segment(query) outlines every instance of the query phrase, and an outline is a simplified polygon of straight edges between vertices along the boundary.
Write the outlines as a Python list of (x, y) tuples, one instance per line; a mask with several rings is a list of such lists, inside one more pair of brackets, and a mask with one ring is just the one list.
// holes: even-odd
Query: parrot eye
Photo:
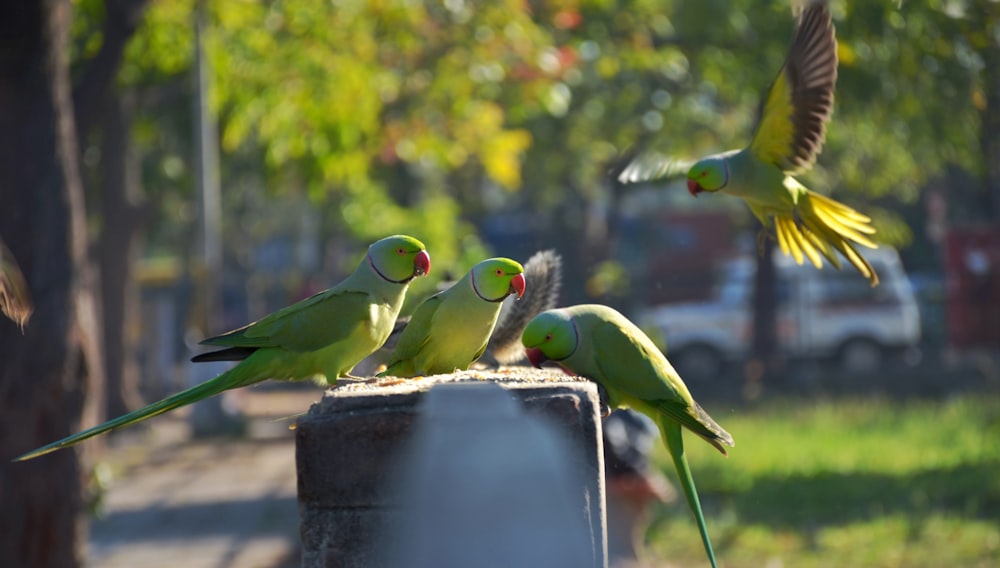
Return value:
[(699, 177), (706, 177), (708, 173), (707, 170), (701, 172)]
[(406, 252), (404, 248), (401, 247), (397, 249), (396, 252), (398, 255), (402, 256), (406, 254)]
[(497, 276), (503, 276), (503, 270), (499, 268), (495, 270), (496, 277)]
[(546, 335), (545, 338), (546, 341), (550, 341), (552, 338), (552, 334), (550, 333)]

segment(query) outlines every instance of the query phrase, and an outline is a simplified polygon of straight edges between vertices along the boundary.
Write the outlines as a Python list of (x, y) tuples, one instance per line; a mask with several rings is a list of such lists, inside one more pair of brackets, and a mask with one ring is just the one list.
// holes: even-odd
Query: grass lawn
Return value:
[[(706, 405), (706, 410), (735, 437), (736, 445), (727, 460), (694, 435), (685, 434), (688, 456), (702, 500), (712, 540), (722, 567), (1000, 567), (1000, 395), (974, 394), (936, 401), (869, 399), (820, 400), (794, 399), (773, 400), (750, 406)], [(651, 565), (709, 566), (692, 517), (681, 496), (674, 504), (658, 509), (646, 537)], [(676, 482), (667, 453), (660, 447), (655, 462)]]

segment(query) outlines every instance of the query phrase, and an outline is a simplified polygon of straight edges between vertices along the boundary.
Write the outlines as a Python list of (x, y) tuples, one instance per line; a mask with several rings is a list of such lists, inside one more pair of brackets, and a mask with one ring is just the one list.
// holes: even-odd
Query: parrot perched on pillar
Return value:
[(430, 271), (430, 258), (425, 246), (415, 238), (398, 235), (384, 238), (372, 244), (354, 272), (335, 286), (233, 331), (203, 340), (203, 344), (224, 348), (195, 356), (191, 361), (242, 361), (233, 368), (212, 379), (140, 409), (22, 455), (14, 461), (31, 459), (75, 444), (108, 431), (129, 425), (221, 393), (230, 389), (251, 385), (269, 379), (292, 381), (313, 379), (322, 384), (334, 384), (339, 377), (350, 377), (349, 372), (361, 360), (379, 348), (386, 340), (392, 330), (411, 280)]
[(521, 297), (525, 291), (524, 267), (516, 261), (505, 258), (491, 258), (478, 263), (462, 278), (448, 289), (433, 295), (420, 304), (404, 329), (387, 367), (379, 376), (407, 377), (447, 373), (466, 369), (484, 353), (504, 301), (511, 293)]
[(874, 287), (880, 280), (871, 265), (856, 249), (856, 245), (878, 248), (868, 236), (875, 233), (869, 217), (839, 202), (810, 190), (793, 177), (812, 168), (825, 140), (826, 125), (832, 113), (837, 72), (837, 45), (834, 28), (826, 1), (811, 0), (802, 11), (784, 65), (763, 99), (759, 117), (749, 147), (706, 156), (692, 164), (651, 155), (641, 156), (629, 164), (618, 177), (624, 183), (650, 180), (679, 174), (687, 166), (687, 190), (694, 196), (704, 192), (719, 192), (743, 198), (766, 231), (773, 227), (780, 249), (801, 265), (806, 257), (818, 268), (822, 268), (822, 257), (840, 269), (839, 251)]
[(521, 298), (511, 296), (504, 301), (493, 332), (485, 352), (478, 362), (497, 369), (502, 365), (516, 365), (526, 357), (519, 338), (528, 322), (540, 313), (557, 306), (560, 292), (562, 276), (562, 258), (555, 250), (549, 249), (536, 252), (524, 264), (524, 277), (531, 285)]
[(607, 395), (607, 404), (613, 408), (631, 408), (645, 414), (657, 424), (674, 463), (689, 506), (695, 517), (711, 565), (716, 568), (716, 561), (694, 482), (684, 453), (682, 426), (707, 441), (724, 455), (728, 455), (724, 445), (734, 446), (733, 437), (720, 426), (697, 404), (681, 379), (663, 354), (640, 329), (616, 310), (602, 305), (578, 305), (544, 312), (529, 322), (521, 338), (527, 355), (533, 366), (540, 367), (544, 361), (553, 361), (567, 372), (587, 378), (599, 384)]

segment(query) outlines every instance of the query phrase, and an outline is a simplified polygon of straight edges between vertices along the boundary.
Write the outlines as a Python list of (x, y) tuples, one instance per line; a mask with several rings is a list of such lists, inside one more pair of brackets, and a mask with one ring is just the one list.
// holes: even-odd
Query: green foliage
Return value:
[[(596, 216), (615, 216), (616, 199), (608, 182), (608, 167), (627, 150), (651, 145), (685, 157), (747, 143), (761, 93), (777, 73), (792, 33), (793, 18), (787, 1), (547, 0), (530, 4), (511, 0), (493, 3), (347, 0), (208, 1), (207, 51), (212, 64), (212, 102), (220, 121), (227, 218), (238, 214), (230, 205), (247, 186), (229, 181), (255, 175), (252, 185), (277, 195), (306, 195), (322, 214), (324, 234), (364, 241), (393, 229), (435, 233), (447, 263), (458, 262), (458, 252), (496, 212), (532, 208), (545, 220), (550, 239), (573, 234), (580, 249), (604, 246), (594, 261), (604, 261), (615, 248), (588, 241), (608, 231), (588, 231)], [(984, 0), (935, 0), (928, 2), (833, 2), (841, 59), (836, 108), (825, 151), (804, 181), (822, 192), (852, 193), (850, 201), (867, 211), (875, 198), (887, 206), (879, 238), (899, 245), (910, 238), (905, 223), (891, 211), (892, 201), (914, 201), (919, 186), (951, 164), (979, 173), (984, 165), (977, 135), (989, 86), (982, 81), (985, 51), (995, 48), (996, 38), (986, 32), (1000, 22), (995, 3)], [(163, 222), (184, 225), (161, 233), (164, 242), (184, 241), (191, 220), (190, 107), (175, 100), (140, 106), (136, 134), (145, 158), (144, 182), (170, 206)], [(192, 0), (154, 0), (128, 51), (119, 79), (123, 87), (151, 97), (166, 89), (189, 92), (193, 49)], [(99, 44), (103, 2), (78, 0), (73, 49), (77, 59), (91, 56)]]
[(965, 7), (975, 2), (906, 2), (898, 6), (890, 2), (845, 3), (843, 17), (837, 21), (841, 64), (838, 85), (838, 107), (830, 133), (827, 164), (831, 183), (874, 196), (890, 194), (913, 200), (920, 185), (950, 163), (977, 171), (983, 164), (976, 136), (981, 118), (973, 103), (982, 64), (975, 38), (986, 32), (992, 22), (981, 21), (977, 26)]
[(188, 73), (193, 62), (194, 46), (194, 30), (192, 13), (196, 0), (151, 0), (146, 12), (144, 24), (139, 27), (129, 43), (119, 74), (119, 80), (123, 85), (133, 88), (139, 88), (162, 82), (169, 78)]
[(222, 147), (231, 151), (251, 138), (263, 146), (268, 165), (276, 171), (291, 167), (300, 172), (316, 198), (330, 191), (362, 192), (379, 184), (372, 170), (400, 163), (443, 172), (461, 167), (469, 160), (479, 160), (489, 178), (510, 189), (520, 185), (519, 158), (530, 142), (529, 133), (506, 126), (503, 109), (494, 100), (502, 90), (530, 89), (531, 83), (511, 78), (517, 67), (532, 65), (541, 32), (520, 3), (506, 2), (475, 8), (462, 3), (366, 2), (321, 3), (303, 0), (268, 3), (215, 3), (211, 51), (217, 82), (214, 101), (224, 117)]
[[(727, 416), (711, 411), (738, 441), (728, 460), (721, 460), (711, 447), (691, 438), (686, 448), (718, 542), (717, 551), (727, 566), (759, 566), (778, 561), (787, 566), (989, 566), (1000, 560), (1000, 480), (995, 473), (1000, 465), (1000, 400), (995, 396), (960, 397), (942, 401), (894, 402), (876, 399), (809, 402), (802, 400), (775, 401), (747, 411), (736, 411)], [(701, 551), (695, 527), (682, 507), (675, 507), (656, 522), (647, 539), (657, 554), (674, 561), (697, 560)], [(656, 460), (665, 471), (672, 470), (664, 451)]]

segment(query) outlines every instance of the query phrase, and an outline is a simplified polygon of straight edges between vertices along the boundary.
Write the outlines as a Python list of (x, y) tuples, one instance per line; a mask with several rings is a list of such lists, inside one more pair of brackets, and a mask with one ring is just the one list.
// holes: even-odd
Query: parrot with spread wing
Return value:
[(677, 174), (687, 166), (687, 188), (693, 196), (706, 192), (719, 192), (743, 198), (766, 230), (773, 228), (781, 251), (802, 264), (806, 258), (819, 269), (824, 258), (837, 268), (841, 267), (838, 251), (874, 286), (880, 281), (872, 266), (856, 249), (856, 245), (878, 248), (869, 236), (875, 233), (869, 217), (839, 202), (810, 190), (793, 177), (811, 168), (825, 141), (826, 125), (832, 113), (837, 72), (837, 44), (829, 10), (825, 1), (813, 0), (803, 9), (784, 65), (763, 99), (760, 115), (749, 147), (708, 156), (691, 164), (659, 157), (654, 154), (639, 156), (620, 172), (619, 180), (624, 183), (649, 180)]
[(111, 430), (133, 424), (234, 388), (251, 385), (269, 379), (292, 381), (312, 379), (322, 384), (334, 384), (339, 377), (347, 377), (354, 366), (384, 344), (392, 330), (411, 280), (430, 271), (430, 258), (423, 244), (414, 237), (396, 235), (379, 240), (370, 246), (365, 257), (351, 274), (337, 285), (236, 330), (203, 340), (202, 344), (223, 348), (195, 356), (191, 361), (242, 361), (233, 368), (212, 379), (140, 409), (22, 455), (14, 461), (31, 459), (78, 443)]
[(399, 341), (387, 367), (379, 376), (407, 377), (447, 373), (466, 369), (483, 354), (493, 331), (504, 300), (512, 294), (522, 297), (525, 290), (524, 268), (516, 261), (505, 258), (491, 258), (478, 263), (461, 279), (448, 289), (431, 296), (421, 303), (401, 334)]
[(553, 361), (567, 372), (593, 380), (602, 387), (612, 408), (632, 408), (650, 417), (658, 426), (676, 469), (690, 508), (696, 519), (703, 543), (713, 568), (716, 562), (696, 488), (684, 453), (682, 426), (711, 444), (724, 455), (728, 455), (724, 445), (734, 446), (733, 438), (697, 404), (681, 379), (663, 354), (640, 329), (616, 310), (602, 305), (578, 305), (544, 312), (529, 323), (522, 335), (522, 341), (531, 364), (539, 368), (544, 361)]

